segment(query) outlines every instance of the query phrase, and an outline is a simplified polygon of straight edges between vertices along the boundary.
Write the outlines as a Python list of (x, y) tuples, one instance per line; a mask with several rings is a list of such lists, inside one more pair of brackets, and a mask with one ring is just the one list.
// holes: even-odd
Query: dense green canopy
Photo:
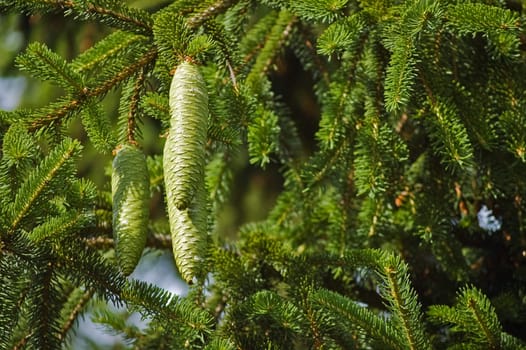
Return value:
[[(525, 1), (387, 0), (132, 0), (0, 0), (0, 96), (0, 157), (0, 349), (58, 349), (70, 346), (78, 318), (96, 308), (96, 320), (106, 326), (107, 333), (121, 334), (134, 349), (526, 349), (526, 60)], [(173, 252), (180, 275), (190, 284), (187, 295), (175, 295), (160, 287), (129, 277), (145, 243), (144, 253)], [(138, 312), (146, 322), (143, 328), (125, 322), (130, 312)], [(134, 157), (119, 157), (112, 170), (112, 161), (121, 149), (133, 150)], [(125, 313), (97, 306), (101, 301), (123, 306)]]

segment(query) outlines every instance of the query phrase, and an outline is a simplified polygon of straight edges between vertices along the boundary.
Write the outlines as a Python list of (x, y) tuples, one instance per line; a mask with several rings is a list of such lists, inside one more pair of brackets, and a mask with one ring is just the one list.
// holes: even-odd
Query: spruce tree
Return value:
[[(526, 125), (526, 2), (509, 0), (174, 0), (145, 1), (99, 0), (0, 0), (1, 42), (17, 27), (25, 42), (20, 50), (0, 45), (3, 72), (24, 72), (30, 93), (18, 110), (0, 112), (0, 349), (57, 349), (69, 347), (77, 320), (97, 301), (110, 302), (140, 314), (148, 323), (143, 330), (126, 323), (122, 315), (107, 310), (96, 317), (110, 332), (124, 335), (133, 349), (526, 349)], [(275, 202), (262, 220), (245, 220), (233, 235), (226, 235), (220, 224), (227, 204), (240, 209), (239, 188), (248, 170), (280, 184)], [(157, 286), (127, 276), (144, 250), (173, 252), (174, 262), (190, 289), (188, 295), (175, 295)], [(316, 118), (313, 133), (309, 128), (305, 105)], [(122, 148), (136, 153), (112, 162)], [(37, 89), (51, 100), (36, 104)], [(88, 157), (99, 158), (87, 169), (82, 167)]]

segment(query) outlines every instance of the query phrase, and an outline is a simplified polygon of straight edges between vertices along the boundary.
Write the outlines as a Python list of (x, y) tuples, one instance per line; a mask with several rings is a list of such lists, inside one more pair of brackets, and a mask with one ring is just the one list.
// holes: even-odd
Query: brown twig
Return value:
[[(166, 234), (153, 233), (155, 234), (149, 234), (146, 242), (146, 246), (159, 249), (172, 249), (171, 235)], [(85, 243), (89, 246), (93, 248), (100, 249), (109, 249), (114, 246), (114, 242), (113, 238), (108, 237), (98, 236), (98, 237), (85, 238)]]
[(60, 340), (65, 339), (67, 333), (71, 328), (76, 320), (79, 313), (83, 310), (85, 305), (90, 301), (94, 293), (94, 289), (90, 289), (86, 291), (75, 307), (72, 311), (64, 324), (61, 329), (59, 336), (58, 336)]
[(143, 55), (140, 59), (117, 74), (104, 82), (99, 86), (91, 89), (86, 87), (81, 91), (80, 96), (61, 106), (52, 112), (41, 118), (32, 122), (29, 129), (37, 129), (51, 124), (56, 121), (58, 121), (68, 114), (73, 112), (82, 106), (82, 102), (90, 98), (99, 97), (103, 96), (119, 83), (133, 75), (137, 71), (149, 64), (157, 57), (157, 49), (153, 47)]

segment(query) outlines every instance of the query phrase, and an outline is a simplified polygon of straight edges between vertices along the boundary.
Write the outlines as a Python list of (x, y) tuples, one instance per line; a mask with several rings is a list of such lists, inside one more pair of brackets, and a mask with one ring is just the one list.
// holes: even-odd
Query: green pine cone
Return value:
[(146, 243), (149, 214), (149, 202), (150, 196), (148, 171), (144, 154), (137, 148), (131, 145), (124, 145), (117, 152), (112, 165), (112, 189), (113, 211), (113, 233), (118, 264), (122, 272), (127, 275), (131, 274), (135, 268), (141, 256)]
[(189, 209), (180, 210), (175, 208), (170, 221), (172, 232), (172, 236), (173, 252), (175, 261), (182, 278), (189, 283), (195, 283), (195, 278), (202, 277), (202, 271), (201, 266), (204, 253), (203, 248), (206, 248), (205, 241), (202, 232), (196, 226), (191, 218), (191, 214)]
[(171, 83), (169, 100), (171, 115), (169, 134), (165, 144), (163, 159), (166, 188), (166, 192), (169, 204), (181, 210), (188, 208), (199, 186), (203, 186), (205, 159), (205, 146), (207, 139), (208, 99), (206, 85), (198, 67), (188, 62), (184, 62), (178, 66)]
[(163, 163), (167, 205), (173, 247), (174, 259), (183, 279), (190, 283), (203, 276), (199, 266), (206, 252), (207, 242), (207, 228), (206, 193), (204, 176), (205, 158), (205, 146), (207, 138), (208, 98), (206, 85), (198, 67), (185, 61), (177, 69), (172, 81), (170, 92), (170, 98), (171, 120), (169, 134), (164, 148)]

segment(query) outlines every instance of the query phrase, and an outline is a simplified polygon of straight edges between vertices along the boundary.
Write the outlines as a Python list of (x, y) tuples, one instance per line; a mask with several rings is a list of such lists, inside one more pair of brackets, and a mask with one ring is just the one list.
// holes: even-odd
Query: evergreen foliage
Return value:
[[(38, 85), (52, 92), (53, 101), (0, 112), (0, 349), (56, 349), (69, 347), (77, 320), (89, 310), (108, 333), (122, 335), (132, 349), (526, 349), (526, 131), (525, 120), (526, 92), (525, 5), (520, 1), (386, 0), (186, 0), (164, 1), (84, 0), (0, 0), (0, 21), (13, 18), (31, 28), (31, 21), (74, 23), (80, 36), (80, 28), (96, 28), (96, 40), (80, 50), (57, 40), (30, 39), (16, 58), (0, 59), (0, 70), (16, 67), (26, 75), (51, 84)], [(172, 251), (181, 277), (190, 284), (188, 295), (180, 296), (129, 276), (146, 245), (150, 251)], [(275, 202), (261, 220), (245, 220), (233, 230), (223, 230), (226, 208), (248, 206), (239, 195), (248, 173), (255, 171), (274, 185)], [(130, 198), (141, 219), (133, 221), (120, 206), (126, 191), (140, 190), (140, 198)], [(132, 146), (140, 160), (118, 159), (118, 169), (111, 170), (111, 151)], [(96, 181), (81, 165), (91, 154), (98, 158), (92, 171), (104, 180)], [(126, 323), (126, 316), (136, 311), (147, 321), (143, 329)], [(98, 300), (124, 307), (124, 313), (94, 307)], [(309, 112), (317, 117), (314, 133), (305, 130)], [(141, 170), (140, 184), (124, 178)], [(134, 254), (130, 261), (121, 260), (128, 247)], [(119, 193), (112, 200), (111, 176)]]

